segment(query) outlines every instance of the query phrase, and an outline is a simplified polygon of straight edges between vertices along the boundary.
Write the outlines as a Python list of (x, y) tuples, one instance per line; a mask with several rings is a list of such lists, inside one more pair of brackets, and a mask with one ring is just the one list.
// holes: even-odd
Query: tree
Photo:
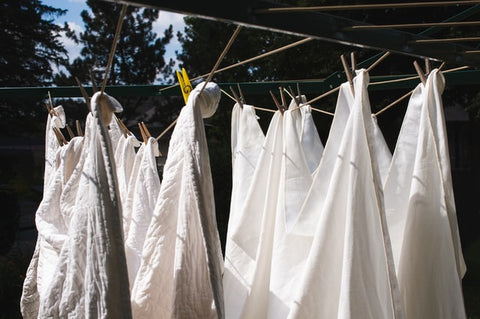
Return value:
[[(169, 76), (174, 62), (164, 60), (165, 48), (173, 36), (172, 26), (165, 30), (162, 37), (158, 37), (153, 31), (153, 25), (159, 14), (158, 10), (129, 6), (123, 22), (108, 81), (108, 85), (150, 84), (159, 78)], [(77, 85), (73, 77), (78, 77), (82, 83), (91, 83), (89, 73), (92, 69), (97, 86), (102, 82), (105, 74), (105, 69), (112, 44), (117, 23), (121, 9), (121, 5), (100, 1), (88, 0), (87, 4), (90, 8), (81, 12), (85, 27), (85, 31), (78, 34), (70, 34), (71, 38), (83, 47), (81, 51), (81, 56), (66, 67), (68, 74), (60, 73), (56, 78), (56, 84), (61, 85)], [(170, 117), (164, 115), (165, 108), (155, 108), (160, 104), (165, 103), (165, 98), (161, 102), (158, 98), (118, 98), (124, 107), (123, 119), (128, 120), (133, 131), (138, 120), (153, 121)], [(70, 107), (71, 102), (64, 102), (65, 106), (73, 111), (77, 106)]]
[[(53, 72), (52, 65), (60, 66), (66, 64), (68, 59), (67, 52), (60, 40), (60, 32), (67, 30), (65, 26), (60, 26), (53, 23), (53, 18), (65, 14), (63, 10), (44, 5), (38, 0), (4, 0), (0, 5), (0, 27), (2, 31), (0, 37), (0, 86), (41, 86), (50, 85), (53, 80)], [(38, 119), (41, 114), (44, 119), (45, 112), (40, 101), (30, 99), (20, 96), (0, 99), (0, 117), (2, 121), (0, 132), (5, 136), (24, 134), (29, 134), (33, 131), (39, 130), (41, 126)], [(14, 129), (19, 127), (23, 130)]]
[(67, 63), (67, 52), (60, 41), (60, 32), (66, 28), (54, 24), (52, 18), (62, 15), (65, 11), (44, 5), (38, 0), (7, 0), (2, 2), (0, 13), (0, 24), (2, 31), (0, 35), (0, 40), (2, 44), (0, 51), (0, 86), (36, 86), (50, 84), (53, 78), (52, 63), (58, 66)]

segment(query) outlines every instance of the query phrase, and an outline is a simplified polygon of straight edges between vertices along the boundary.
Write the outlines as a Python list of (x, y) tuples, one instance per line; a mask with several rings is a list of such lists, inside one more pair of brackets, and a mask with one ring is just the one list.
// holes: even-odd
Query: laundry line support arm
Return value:
[[(445, 61), (450, 64), (461, 65), (480, 66), (480, 55), (463, 53), (474, 48), (454, 43), (436, 43), (427, 45), (420, 43), (412, 43), (412, 41), (426, 38), (407, 32), (393, 29), (383, 30), (352, 30), (348, 31), (344, 29), (356, 26), (368, 26), (369, 24), (339, 16), (318, 12), (294, 12), (271, 14), (255, 14), (256, 9), (279, 7), (283, 6), (264, 0), (228, 1), (218, 0), (208, 0), (193, 2), (185, 2), (174, 0), (121, 0), (120, 2), (138, 6), (146, 6), (168, 11), (178, 12), (184, 14), (268, 30), (286, 33), (354, 46), (382, 50), (386, 50), (423, 59), (428, 58), (439, 61)], [(118, 2), (118, 0), (105, 0), (112, 2)]]

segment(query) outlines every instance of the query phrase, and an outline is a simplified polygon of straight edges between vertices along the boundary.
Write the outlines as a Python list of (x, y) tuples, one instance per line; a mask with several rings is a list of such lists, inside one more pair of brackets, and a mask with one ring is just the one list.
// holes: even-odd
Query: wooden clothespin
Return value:
[(290, 85), (288, 88), (290, 94), (291, 94), (296, 105), (296, 107), (299, 107), (301, 103), (301, 98), (299, 94), (299, 96), (295, 96), (295, 94), (292, 89)]
[(283, 91), (283, 89), (284, 88), (280, 87), (278, 88), (280, 92), (281, 102), (282, 104), (281, 105), (284, 110), (287, 110), (288, 108), (288, 106), (287, 106)]
[(183, 67), (181, 74), (177, 69), (176, 73), (182, 93), (185, 103), (186, 104), (188, 100), (189, 95), (193, 88), (191, 84), (188, 76), (185, 69)]
[(70, 138), (70, 140), (74, 138), (75, 136), (70, 126), (68, 125), (70, 124), (66, 124), (66, 128)]
[(148, 138), (152, 137), (152, 136), (149, 131), (144, 122), (142, 120), (141, 124), (145, 133), (145, 134), (147, 137)]
[(418, 74), (420, 78), (422, 83), (425, 85), (426, 83), (426, 78), (424, 73), (421, 67), (416, 60), (413, 63), (417, 73)]
[(429, 75), (431, 71), (431, 64), (429, 59), (427, 57), (425, 60), (425, 69), (426, 75)]
[(241, 88), (239, 84), (240, 83), (237, 83), (237, 87), (239, 91), (240, 97), (242, 104), (246, 103), (246, 100), (244, 96)]
[(48, 91), (49, 103), (50, 107), (50, 111), (53, 115), (58, 116), (58, 114), (55, 110), (53, 104), (51, 96), (50, 91)]
[(48, 113), (50, 117), (53, 117), (53, 113), (50, 108), (49, 104), (46, 102), (44, 104), (47, 110), (47, 114)]
[(355, 74), (356, 66), (356, 62), (355, 53), (353, 52), (352, 51), (350, 55), (351, 59), (351, 66), (352, 74)]
[(81, 83), (77, 77), (75, 77), (75, 79), (83, 97), (84, 98), (87, 105), (89, 111), (91, 111), (90, 99), (86, 91), (83, 87)]
[(63, 135), (60, 130), (56, 127), (52, 127), (53, 130), (56, 136), (60, 146), (62, 146), (68, 144), (68, 142)]
[(76, 120), (76, 127), (77, 135), (79, 136), (83, 136), (83, 133), (80, 122), (79, 120)]
[(298, 82), (296, 83), (297, 89), (297, 94), (301, 100), (301, 92), (299, 83)]
[(118, 117), (114, 115), (117, 122), (120, 127), (125, 138), (129, 135), (131, 135), (131, 133), (125, 125), (122, 120), (118, 118)]
[(282, 115), (283, 115), (284, 111), (284, 110), (280, 104), (279, 103), (275, 96), (272, 92), (271, 89), (269, 92), (276, 106)]
[(355, 94), (354, 89), (352, 75), (348, 66), (348, 64), (343, 54), (340, 56), (341, 60), (344, 70), (345, 73), (348, 81), (350, 85), (353, 96)]
[(145, 144), (147, 143), (148, 139), (145, 132), (144, 133), (143, 127), (140, 122), (139, 124), (138, 122), (138, 124), (142, 138)]
[(243, 103), (241, 99), (238, 95), (236, 91), (234, 90), (232, 86), (229, 87), (232, 93), (233, 94), (236, 101), (240, 106), (243, 110)]

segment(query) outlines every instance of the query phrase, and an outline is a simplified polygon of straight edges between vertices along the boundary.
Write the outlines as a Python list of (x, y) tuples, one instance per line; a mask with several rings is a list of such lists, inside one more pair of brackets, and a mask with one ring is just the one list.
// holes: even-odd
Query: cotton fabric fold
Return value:
[(112, 318), (131, 318), (131, 313), (129, 300), (128, 277), (124, 251), (121, 220), (121, 208), (118, 192), (112, 146), (106, 123), (111, 120), (112, 107), (119, 106), (118, 102), (104, 93), (97, 92), (92, 98), (92, 107), (93, 119), (85, 131), (83, 155), (85, 160), (80, 176), (67, 239), (63, 246), (55, 273), (56, 275), (49, 289), (49, 293), (40, 306), (39, 317)]
[(209, 158), (202, 115), (207, 116), (212, 114), (218, 105), (220, 90), (216, 84), (209, 82), (202, 92), (202, 82), (190, 94), (187, 104), (182, 109), (171, 138), (160, 191), (151, 223), (148, 229), (143, 250), (141, 264), (132, 291), (132, 308), (134, 318), (224, 318), (223, 290), (221, 275), (223, 271), (223, 262), (216, 222)]
[(466, 318), (462, 294), (461, 279), (466, 271), (459, 240), (448, 152), (448, 147), (441, 95), (444, 88), (444, 77), (437, 69), (430, 73), (425, 86), (419, 84), (411, 97), (398, 140), (389, 174), (384, 188), (388, 222), (390, 229), (400, 290), (406, 318)]
[(362, 69), (355, 79), (355, 98), (336, 157), (330, 184), (317, 225), (300, 287), (297, 292), (289, 318), (401, 318), (401, 309), (398, 303), (398, 293), (389, 243), (378, 165), (375, 161), (370, 143), (373, 137), (371, 116), (367, 90), (368, 74)]

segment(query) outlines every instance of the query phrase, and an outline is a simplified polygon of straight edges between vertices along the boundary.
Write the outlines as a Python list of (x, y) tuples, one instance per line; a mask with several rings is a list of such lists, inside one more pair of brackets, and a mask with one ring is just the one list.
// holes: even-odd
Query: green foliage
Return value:
[[(155, 81), (161, 72), (170, 72), (173, 61), (165, 62), (163, 56), (165, 52), (165, 45), (168, 44), (173, 35), (172, 26), (165, 30), (163, 37), (158, 38), (153, 31), (153, 23), (158, 17), (158, 10), (129, 6), (123, 23), (111, 69), (108, 84), (116, 85), (127, 84), (149, 84)], [(120, 5), (107, 2), (90, 0), (86, 2), (90, 8), (81, 12), (85, 27), (85, 31), (79, 34), (70, 34), (70, 37), (80, 45), (82, 45), (81, 56), (73, 61), (67, 68), (68, 73), (79, 78), (82, 82), (89, 82), (89, 71), (93, 69), (96, 81), (100, 82), (104, 79), (105, 69), (112, 44), (117, 23), (121, 9)], [(74, 84), (73, 78), (61, 73), (57, 78), (58, 82)]]
[[(53, 18), (64, 14), (63, 10), (44, 5), (38, 0), (4, 0), (0, 5), (0, 44), (0, 86), (39, 86), (50, 85), (53, 80), (53, 72), (52, 65), (64, 65), (67, 61), (67, 52), (60, 41), (60, 33), (67, 29), (53, 23)], [(0, 118), (3, 122), (0, 126), (0, 133), (4, 136), (9, 136), (22, 134), (27, 135), (39, 130), (41, 126), (37, 119), (42, 115), (46, 115), (43, 106), (39, 101), (18, 96), (0, 100)]]
[(47, 84), (51, 82), (53, 75), (51, 64), (62, 65), (67, 62), (67, 53), (60, 40), (60, 32), (66, 29), (53, 23), (52, 18), (64, 14), (62, 10), (43, 5), (40, 0), (6, 0), (1, 2), (0, 19), (0, 43), (2, 43), (0, 51), (0, 86), (35, 86)]

